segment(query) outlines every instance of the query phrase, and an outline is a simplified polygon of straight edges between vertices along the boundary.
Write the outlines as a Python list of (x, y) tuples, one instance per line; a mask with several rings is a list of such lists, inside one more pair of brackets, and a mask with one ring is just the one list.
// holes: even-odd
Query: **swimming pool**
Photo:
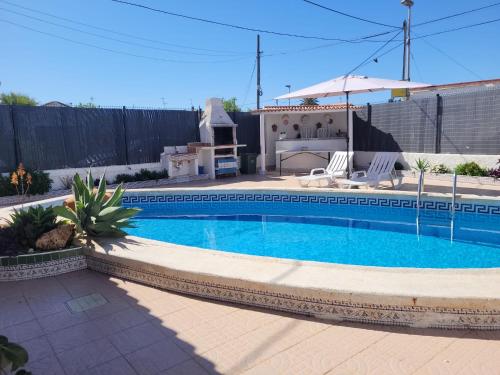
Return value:
[(260, 256), (366, 266), (428, 268), (487, 268), (500, 267), (500, 205), (493, 203), (462, 201), (457, 206), (457, 211), (452, 220), (449, 210), (449, 201), (436, 199), (424, 200), (417, 219), (416, 203), (413, 197), (373, 194), (304, 193), (300, 192), (254, 191), (234, 192), (209, 191), (192, 193), (126, 194), (123, 204), (144, 208), (136, 221), (137, 227), (127, 231), (131, 235), (199, 248)]

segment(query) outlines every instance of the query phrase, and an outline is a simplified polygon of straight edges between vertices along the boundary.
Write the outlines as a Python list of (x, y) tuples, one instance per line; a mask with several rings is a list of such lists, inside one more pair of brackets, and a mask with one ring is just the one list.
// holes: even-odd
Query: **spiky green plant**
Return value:
[(36, 240), (43, 234), (53, 229), (57, 226), (56, 221), (57, 216), (51, 207), (45, 208), (39, 205), (40, 206), (32, 206), (25, 210), (14, 210), (14, 213), (10, 215), (10, 219), (8, 223), (18, 243), (22, 246), (28, 248), (35, 248)]
[(100, 179), (98, 188), (94, 189), (94, 180), (90, 171), (87, 173), (87, 183), (84, 183), (78, 174), (74, 175), (72, 187), (75, 203), (75, 208), (65, 207), (62, 206), (54, 208), (57, 215), (69, 220), (75, 224), (77, 232), (93, 237), (119, 237), (127, 235), (122, 229), (133, 227), (130, 219), (140, 211), (140, 209), (134, 208), (126, 208), (121, 206), (122, 197), (124, 192), (121, 183), (115, 190), (111, 197), (106, 200), (106, 179), (104, 174)]
[(413, 166), (413, 169), (417, 171), (427, 172), (429, 170), (430, 166), (430, 164), (427, 159), (422, 159), (420, 158), (415, 161), (415, 166)]

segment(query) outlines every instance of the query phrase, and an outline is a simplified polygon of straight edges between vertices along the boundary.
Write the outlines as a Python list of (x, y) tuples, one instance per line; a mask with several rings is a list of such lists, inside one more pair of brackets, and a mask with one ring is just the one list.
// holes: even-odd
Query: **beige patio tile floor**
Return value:
[[(29, 350), (30, 360), (27, 367), (36, 375), (67, 374), (230, 374), (495, 374), (500, 374), (500, 332), (449, 331), (354, 324), (333, 324), (298, 316), (282, 314), (235, 305), (223, 304), (159, 290), (86, 270), (44, 279), (0, 284), (0, 334), (7, 335), (11, 340), (22, 343)], [(66, 302), (91, 294), (101, 294), (108, 303), (79, 312), (71, 311)]]

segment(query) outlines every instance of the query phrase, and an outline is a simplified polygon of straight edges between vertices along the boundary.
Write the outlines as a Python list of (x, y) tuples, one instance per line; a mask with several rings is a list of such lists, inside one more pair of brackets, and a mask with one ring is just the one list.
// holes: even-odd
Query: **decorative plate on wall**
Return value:
[(310, 116), (308, 115), (302, 115), (301, 118), (301, 123), (304, 125), (308, 125), (310, 120)]
[(285, 114), (281, 116), (281, 119), (283, 123), (285, 126), (289, 124), (289, 116), (286, 114)]
[(333, 123), (333, 119), (331, 114), (325, 114), (324, 117), (325, 121), (327, 124), (331, 124)]

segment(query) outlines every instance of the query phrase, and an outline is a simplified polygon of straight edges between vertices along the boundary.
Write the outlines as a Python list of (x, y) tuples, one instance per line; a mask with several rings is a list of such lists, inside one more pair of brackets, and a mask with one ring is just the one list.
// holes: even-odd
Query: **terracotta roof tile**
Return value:
[[(331, 111), (346, 110), (346, 103), (340, 103), (338, 104), (316, 105), (304, 105), (282, 106), (266, 106), (259, 110), (255, 110), (255, 112), (296, 112), (319, 111)], [(349, 104), (350, 109), (358, 109), (364, 107), (351, 104)]]

